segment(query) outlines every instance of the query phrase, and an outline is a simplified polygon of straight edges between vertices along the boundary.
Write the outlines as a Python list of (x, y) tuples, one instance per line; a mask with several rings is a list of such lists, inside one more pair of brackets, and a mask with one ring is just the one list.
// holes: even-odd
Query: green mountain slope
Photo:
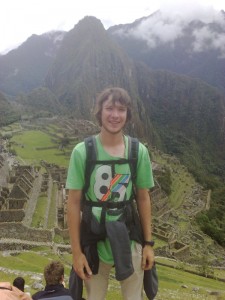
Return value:
[(15, 111), (15, 110), (7, 99), (4, 95), (4, 94), (0, 92), (0, 126), (3, 126), (11, 123), (19, 119), (20, 117), (19, 113)]

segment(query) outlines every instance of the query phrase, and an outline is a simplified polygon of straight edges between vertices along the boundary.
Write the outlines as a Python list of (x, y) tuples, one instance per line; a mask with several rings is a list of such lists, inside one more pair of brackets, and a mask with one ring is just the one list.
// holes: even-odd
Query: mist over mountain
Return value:
[(39, 36), (37, 35), (33, 35), (26, 40), (22, 45), (6, 54), (0, 56), (0, 90), (7, 94), (14, 96), (21, 92), (30, 92), (34, 88), (36, 88), (42, 85), (49, 68), (55, 57), (57, 51), (60, 46), (65, 34), (64, 32), (57, 31), (55, 32), (50, 32)]
[(195, 6), (193, 7), (183, 7), (182, 14), (180, 10), (168, 10), (159, 11), (149, 16), (140, 19), (131, 24), (114, 26), (108, 29), (108, 32), (133, 59), (142, 61), (152, 68), (157, 69), (164, 69), (202, 79), (207, 82), (220, 88), (225, 91), (225, 29), (225, 11), (217, 12), (211, 9), (201, 9)]

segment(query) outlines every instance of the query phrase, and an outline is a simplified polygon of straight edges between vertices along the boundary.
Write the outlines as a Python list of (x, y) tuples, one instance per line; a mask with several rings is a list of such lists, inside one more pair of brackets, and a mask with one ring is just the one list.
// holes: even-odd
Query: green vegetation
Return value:
[[(183, 199), (184, 199), (186, 195), (192, 191), (193, 185), (195, 182), (194, 178), (188, 173), (187, 169), (176, 160), (174, 161), (170, 159), (168, 161), (167, 156), (163, 156), (159, 154), (156, 152), (153, 153), (153, 159), (163, 166), (163, 169), (165, 169), (165, 177), (158, 178), (160, 183), (161, 178), (163, 179), (166, 188), (169, 193), (169, 199), (171, 207), (176, 208), (177, 208), (183, 203)], [(176, 172), (172, 172), (173, 167), (175, 170), (176, 168)], [(170, 188), (167, 188), (169, 184), (170, 182)]]
[(167, 167), (165, 167), (162, 173), (158, 176), (157, 177), (158, 183), (159, 181), (160, 186), (165, 192), (168, 195), (172, 194), (171, 193), (171, 188), (172, 182), (170, 169)]
[(199, 213), (197, 217), (197, 221), (200, 226), (201, 230), (210, 236), (220, 244), (225, 247), (225, 212), (224, 214), (225, 208), (225, 188), (223, 183), (216, 188), (212, 191), (211, 207), (209, 211)]
[(14, 122), (18, 121), (20, 118), (21, 117), (19, 113), (13, 108), (11, 104), (4, 95), (0, 92), (0, 126), (5, 126)]
[[(182, 294), (182, 299), (186, 300), (195, 299), (206, 299), (210, 300), (217, 299), (213, 296), (209, 296), (208, 291), (217, 291), (221, 293), (221, 298), (224, 294), (224, 283), (216, 280), (210, 279), (185, 272), (177, 265), (172, 261), (157, 258), (157, 261), (163, 262), (168, 264), (170, 263), (173, 268), (157, 264), (157, 268), (159, 280), (159, 290), (157, 299), (170, 300), (175, 299), (180, 300)], [(0, 253), (1, 266), (13, 270), (17, 270), (18, 274), (23, 274), (19, 272), (24, 272), (24, 276), (27, 284), (31, 286), (33, 282), (32, 275), (26, 272), (31, 272), (42, 275), (43, 273), (44, 266), (52, 260), (60, 260), (65, 264), (66, 283), (68, 287), (68, 279), (71, 263), (71, 255), (66, 254), (59, 257), (53, 254), (51, 250), (40, 248), (39, 247), (38, 252), (24, 252), (6, 256), (3, 257)], [(123, 300), (120, 291), (120, 284), (114, 278), (113, 273), (110, 277), (109, 288), (107, 295), (107, 300)], [(13, 274), (0, 271), (0, 275), (1, 281), (12, 281), (16, 276)], [(31, 293), (35, 293), (35, 290), (31, 289)], [(186, 286), (186, 288), (182, 288), (182, 286)]]
[(57, 191), (57, 185), (55, 184), (53, 184), (51, 198), (50, 206), (49, 208), (48, 221), (47, 228), (50, 229), (55, 227), (56, 213), (56, 203), (55, 199), (57, 199), (56, 195)]
[[(42, 276), (44, 268), (51, 260), (58, 260), (62, 261), (65, 267), (66, 283), (68, 287), (68, 278), (71, 266), (71, 262), (68, 260), (68, 263), (63, 256), (59, 257), (54, 254), (52, 250), (46, 247), (45, 249), (41, 248), (35, 250), (38, 252), (33, 251), (27, 252), (14, 253), (10, 255), (6, 256), (1, 253), (0, 252), (1, 268), (6, 268), (10, 270), (14, 270), (17, 272), (10, 273), (0, 270), (0, 281), (7, 281), (12, 282), (15, 277), (23, 275), (27, 284), (31, 286), (34, 281), (31, 276), (37, 274)], [(35, 290), (31, 289), (31, 294), (35, 293)], [(69, 259), (67, 254), (66, 259)], [(44, 279), (42, 284), (45, 284)]]
[(40, 163), (41, 160), (44, 160), (50, 163), (54, 163), (60, 166), (68, 166), (69, 157), (64, 154), (59, 148), (57, 144), (53, 142), (51, 136), (44, 132), (39, 130), (27, 130), (29, 131), (24, 131), (13, 136), (10, 141), (11, 149), (15, 150), (18, 156), (28, 163)]
[(44, 225), (45, 219), (45, 215), (47, 207), (47, 203), (48, 199), (46, 195), (40, 195), (38, 199), (36, 207), (32, 220), (31, 226), (37, 228), (43, 228), (45, 224)]
[[(224, 183), (217, 178), (213, 175), (207, 175), (203, 174), (200, 181), (206, 189), (212, 188), (212, 194), (210, 204), (210, 211), (202, 212), (198, 214), (196, 219), (202, 231), (208, 235), (213, 239), (223, 246), (225, 245), (225, 192)], [(164, 184), (164, 190), (168, 191), (167, 186), (171, 180), (170, 190), (169, 197), (170, 203), (172, 207), (177, 208), (181, 205), (183, 200), (186, 195), (191, 192), (196, 179), (200, 178), (196, 174), (193, 169), (196, 168), (196, 171), (200, 174), (204, 173), (203, 168), (200, 163), (200, 160), (198, 160), (198, 156), (195, 158), (196, 152), (190, 152), (188, 156), (189, 158), (190, 167), (186, 169), (186, 168), (176, 166), (177, 172), (175, 173), (169, 173), (162, 178), (163, 179), (159, 178), (159, 182)], [(173, 163), (170, 159), (169, 163), (166, 158), (161, 156), (155, 152), (153, 154), (153, 158), (167, 168), (170, 166), (173, 168)], [(191, 158), (193, 158), (192, 165), (191, 164)]]

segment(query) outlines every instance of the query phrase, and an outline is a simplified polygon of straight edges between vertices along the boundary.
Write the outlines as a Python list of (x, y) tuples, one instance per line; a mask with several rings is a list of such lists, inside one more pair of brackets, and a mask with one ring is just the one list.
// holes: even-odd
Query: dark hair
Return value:
[(118, 87), (114, 87), (112, 88), (108, 88), (104, 90), (98, 95), (96, 103), (95, 112), (95, 116), (100, 126), (102, 125), (101, 120), (102, 109), (103, 103), (109, 99), (110, 98), (111, 99), (113, 103), (118, 102), (123, 105), (126, 106), (127, 110), (127, 117), (126, 122), (128, 122), (131, 118), (132, 117), (131, 110), (131, 99), (127, 91), (122, 88)]
[(23, 292), (24, 292), (25, 281), (24, 278), (20, 277), (16, 277), (18, 278), (15, 278), (13, 282), (13, 286), (17, 287), (17, 288)]
[(54, 285), (59, 284), (62, 280), (62, 276), (64, 276), (64, 268), (63, 264), (59, 261), (52, 261), (51, 263), (46, 266), (44, 270), (44, 274), (45, 280), (47, 285)]

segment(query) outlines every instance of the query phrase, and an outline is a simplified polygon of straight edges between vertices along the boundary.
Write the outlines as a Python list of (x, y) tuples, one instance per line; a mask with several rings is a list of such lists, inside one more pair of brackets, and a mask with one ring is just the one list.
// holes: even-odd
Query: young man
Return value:
[(44, 300), (50, 299), (59, 300), (72, 300), (69, 290), (65, 288), (63, 284), (64, 280), (64, 268), (63, 264), (59, 261), (53, 261), (47, 265), (44, 270), (44, 276), (46, 283), (45, 289), (44, 291), (40, 291), (34, 294), (32, 297), (33, 300), (43, 299)]
[[(143, 144), (139, 143), (136, 173), (135, 180), (132, 176), (130, 164), (128, 163), (129, 141), (128, 137), (123, 134), (124, 127), (131, 118), (131, 101), (129, 95), (124, 89), (115, 87), (104, 90), (98, 97), (97, 102), (96, 116), (101, 128), (99, 134), (95, 136), (98, 161), (95, 166), (83, 198), (83, 190), (85, 186), (86, 151), (84, 142), (78, 144), (73, 150), (69, 166), (66, 188), (69, 189), (67, 216), (73, 259), (73, 267), (77, 275), (84, 281), (87, 292), (88, 300), (104, 300), (107, 290), (109, 273), (112, 267), (115, 266), (116, 278), (120, 281), (123, 298), (128, 300), (142, 300), (142, 292), (144, 271), (152, 268), (154, 261), (153, 243), (151, 233), (151, 207), (149, 189), (154, 186), (151, 165), (147, 149)], [(132, 220), (135, 213), (133, 198), (135, 189), (135, 197), (140, 220), (140, 233), (138, 229), (137, 220)], [(81, 218), (81, 198), (82, 200), (82, 221)]]

